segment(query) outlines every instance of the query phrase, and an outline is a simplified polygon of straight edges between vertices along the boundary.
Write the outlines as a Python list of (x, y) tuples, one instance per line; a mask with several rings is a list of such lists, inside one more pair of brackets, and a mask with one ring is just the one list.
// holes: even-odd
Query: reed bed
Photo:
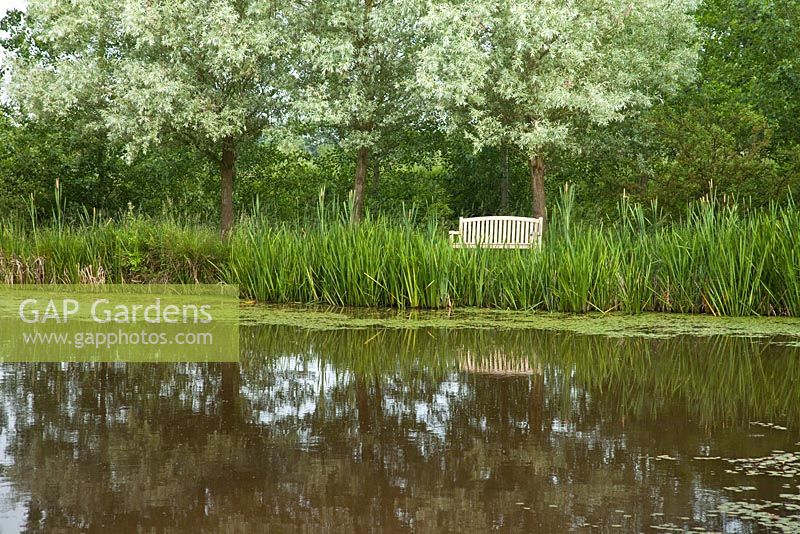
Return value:
[(230, 247), (219, 239), (217, 232), (209, 228), (178, 223), (173, 221), (129, 217), (118, 221), (93, 222), (30, 228), (17, 223), (0, 224), (0, 282), (8, 284), (39, 283), (211, 283), (220, 281), (220, 266), (228, 259)]
[(668, 223), (658, 216), (657, 206), (648, 208), (622, 200), (616, 217), (605, 221), (578, 221), (572, 214), (572, 194), (567, 188), (556, 206), (541, 250), (511, 250), (451, 249), (444, 228), (436, 223), (416, 224), (411, 216), (400, 222), (377, 217), (351, 226), (345, 212), (320, 208), (316, 221), (276, 226), (260, 216), (245, 217), (230, 240), (218, 239), (215, 228), (133, 216), (103, 222), (86, 217), (72, 224), (37, 225), (6, 222), (0, 225), (0, 279), (6, 283), (149, 283), (238, 283), (243, 298), (275, 303), (321, 303), (339, 306), (422, 308), (478, 307), (575, 312), (599, 311), (707, 313), (717, 315), (800, 315), (800, 212), (794, 204), (751, 211), (710, 199), (693, 205), (684, 220)]

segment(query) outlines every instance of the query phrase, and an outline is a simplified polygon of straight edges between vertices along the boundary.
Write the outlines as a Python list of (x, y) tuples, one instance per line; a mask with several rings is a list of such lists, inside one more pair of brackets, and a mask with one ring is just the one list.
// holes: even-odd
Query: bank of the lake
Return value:
[(641, 206), (622, 204), (614, 222), (577, 223), (569, 213), (569, 202), (563, 203), (551, 219), (542, 250), (453, 250), (443, 226), (372, 220), (353, 226), (342, 217), (319, 216), (319, 220), (275, 227), (261, 217), (244, 218), (230, 239), (220, 239), (215, 229), (171, 220), (128, 217), (118, 220), (82, 222), (41, 227), (7, 223), (0, 225), (0, 280), (9, 283), (237, 283), (243, 299), (269, 303), (299, 303), (382, 308), (454, 309), (463, 307), (570, 312), (660, 312), (742, 316), (757, 315), (800, 316), (800, 211), (791, 205), (743, 213), (738, 207), (704, 203), (694, 206), (685, 220), (669, 223), (657, 217), (647, 217)]

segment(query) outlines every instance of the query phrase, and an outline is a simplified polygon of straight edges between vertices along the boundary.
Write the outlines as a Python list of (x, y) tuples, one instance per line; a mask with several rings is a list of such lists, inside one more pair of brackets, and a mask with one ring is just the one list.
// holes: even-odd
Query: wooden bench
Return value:
[(543, 218), (532, 218), (508, 216), (488, 216), (486, 217), (459, 218), (459, 231), (450, 231), (450, 241), (454, 248), (487, 248), (526, 249), (532, 246), (541, 247), (543, 224)]

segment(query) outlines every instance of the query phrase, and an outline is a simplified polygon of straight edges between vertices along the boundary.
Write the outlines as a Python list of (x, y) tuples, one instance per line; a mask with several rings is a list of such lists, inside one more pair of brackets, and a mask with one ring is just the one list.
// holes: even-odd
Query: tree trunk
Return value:
[(546, 212), (546, 202), (544, 184), (545, 165), (542, 157), (537, 155), (530, 157), (529, 162), (532, 197), (532, 205), (533, 217), (537, 218), (542, 217), (545, 223), (547, 219)]
[(368, 169), (368, 153), (369, 149), (366, 147), (360, 147), (357, 153), (357, 161), (355, 179), (353, 205), (351, 217), (351, 222), (358, 223), (363, 219), (364, 209), (364, 197), (366, 177)]
[(233, 432), (238, 427), (240, 414), (239, 410), (240, 382), (240, 375), (239, 364), (234, 362), (220, 363), (221, 384), (219, 395), (220, 406), (221, 428), (226, 431)]
[(229, 137), (223, 140), (222, 156), (220, 164), (221, 182), (221, 233), (224, 238), (229, 236), (233, 228), (234, 219), (233, 196), (233, 190), (235, 175), (235, 163), (236, 157), (233, 142)]
[(355, 374), (356, 403), (358, 424), (359, 424), (359, 430), (362, 434), (367, 433), (372, 429), (370, 407), (369, 395), (366, 381), (363, 376), (359, 374)]
[(509, 169), (509, 153), (507, 146), (503, 145), (500, 150), (501, 166), (500, 198), (500, 204), (501, 212), (506, 213), (508, 209), (510, 184)]
[(532, 377), (528, 401), (528, 420), (529, 428), (532, 433), (539, 433), (543, 430), (544, 400), (544, 382), (543, 375), (539, 373), (535, 373)]

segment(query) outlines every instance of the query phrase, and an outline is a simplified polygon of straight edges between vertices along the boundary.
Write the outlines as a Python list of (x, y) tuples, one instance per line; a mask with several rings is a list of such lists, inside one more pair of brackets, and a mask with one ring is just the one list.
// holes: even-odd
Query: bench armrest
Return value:
[(455, 238), (456, 236), (460, 236), (460, 231), (456, 231), (453, 230), (449, 231), (449, 240), (451, 243), (455, 242)]

